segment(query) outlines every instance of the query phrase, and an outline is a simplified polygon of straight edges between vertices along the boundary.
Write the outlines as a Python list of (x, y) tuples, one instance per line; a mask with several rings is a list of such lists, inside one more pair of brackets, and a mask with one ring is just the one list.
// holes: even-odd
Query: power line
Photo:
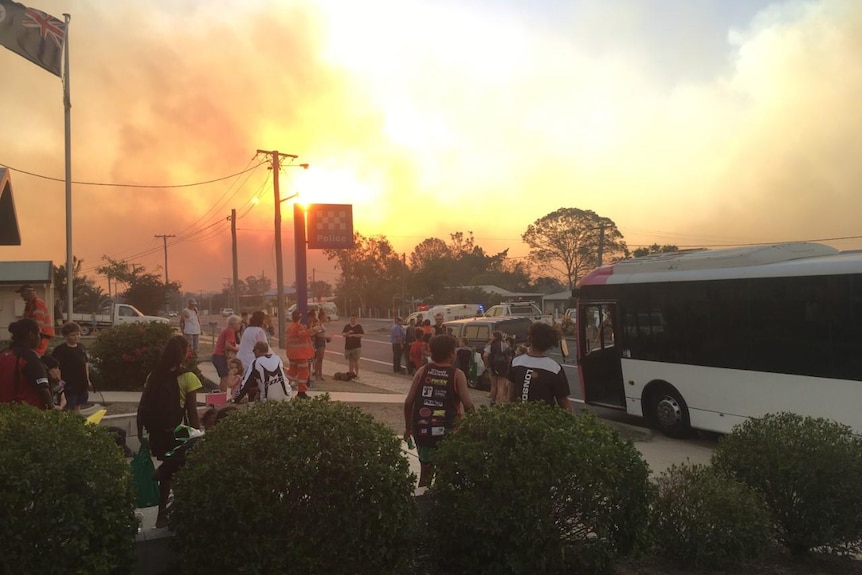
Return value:
[[(184, 184), (164, 185), (130, 184), (80, 181), (73, 180), (71, 183), (80, 185), (131, 188), (164, 189), (172, 189), (193, 187), (205, 185), (222, 181), (235, 177), (247, 172), (255, 169), (266, 162), (260, 162), (254, 166), (233, 174), (205, 181)], [(47, 180), (58, 182), (65, 183), (65, 179), (48, 176), (16, 168), (7, 164), (0, 163), (0, 165), (16, 172)]]

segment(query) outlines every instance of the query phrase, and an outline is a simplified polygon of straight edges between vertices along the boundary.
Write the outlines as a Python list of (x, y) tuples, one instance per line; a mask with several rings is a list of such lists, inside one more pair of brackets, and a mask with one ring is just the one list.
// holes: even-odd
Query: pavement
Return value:
[[(675, 440), (653, 433), (650, 429), (609, 421), (610, 425), (622, 428), (626, 431), (625, 435), (632, 438), (635, 446), (641, 453), (654, 475), (660, 474), (674, 464), (691, 463), (709, 463), (716, 442), (708, 440)], [(403, 404), (406, 394), (406, 379), (364, 369), (361, 373), (361, 383), (390, 393), (330, 392), (309, 391), (310, 397), (327, 393), (332, 401)], [(102, 425), (117, 426), (126, 429), (128, 446), (135, 452), (139, 447), (134, 414), (106, 415), (102, 420)], [(138, 536), (139, 540), (144, 541), (168, 536), (167, 529), (154, 529), (156, 507), (138, 510), (142, 517), (142, 529)], [(105, 391), (92, 393), (90, 398), (103, 403), (136, 403), (140, 400), (141, 392)], [(415, 449), (410, 449), (402, 441), (402, 451), (418, 479), (419, 469), (418, 456)], [(203, 375), (213, 381), (218, 381), (218, 376), (211, 362), (200, 362), (199, 367)], [(88, 411), (99, 408), (94, 405)]]

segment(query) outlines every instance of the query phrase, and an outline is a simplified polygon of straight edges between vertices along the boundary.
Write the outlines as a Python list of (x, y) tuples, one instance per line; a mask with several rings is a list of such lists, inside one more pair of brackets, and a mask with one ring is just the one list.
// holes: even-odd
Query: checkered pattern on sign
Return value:
[(317, 230), (323, 232), (344, 232), (351, 229), (350, 223), (350, 213), (342, 209), (318, 209), (315, 220), (315, 225)]

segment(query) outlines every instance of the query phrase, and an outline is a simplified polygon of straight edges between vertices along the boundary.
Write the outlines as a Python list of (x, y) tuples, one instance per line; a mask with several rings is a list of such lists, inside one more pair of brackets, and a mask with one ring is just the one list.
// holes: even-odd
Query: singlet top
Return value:
[(455, 385), (455, 375), (457, 368), (450, 365), (441, 365), (434, 363), (429, 363), (420, 371), (420, 383), (417, 395), (413, 400), (412, 434), (418, 446), (433, 446), (454, 428), (455, 422), (460, 416), (459, 408), (460, 402)]

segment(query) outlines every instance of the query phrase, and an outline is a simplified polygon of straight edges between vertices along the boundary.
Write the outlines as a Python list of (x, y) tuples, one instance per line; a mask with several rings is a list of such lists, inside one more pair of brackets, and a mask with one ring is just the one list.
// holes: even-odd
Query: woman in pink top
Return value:
[(227, 391), (229, 371), (228, 368), (228, 356), (232, 357), (235, 356), (238, 350), (237, 335), (241, 325), (241, 318), (235, 314), (228, 317), (227, 326), (220, 333), (213, 352), (212, 358), (212, 362), (220, 378), (220, 391)]

